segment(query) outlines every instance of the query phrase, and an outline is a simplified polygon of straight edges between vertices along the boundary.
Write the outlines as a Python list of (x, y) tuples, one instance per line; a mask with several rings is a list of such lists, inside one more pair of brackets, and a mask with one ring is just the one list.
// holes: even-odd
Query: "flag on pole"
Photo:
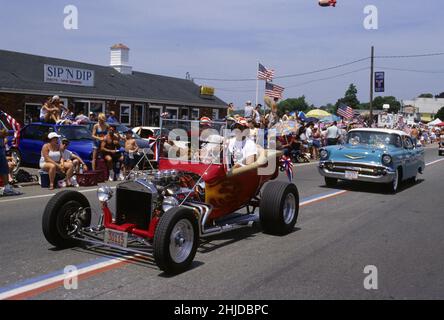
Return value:
[(265, 91), (265, 95), (270, 97), (275, 98), (281, 99), (285, 88), (282, 87), (268, 82), (267, 81)]
[(346, 119), (352, 119), (354, 115), (354, 111), (353, 108), (350, 107), (345, 105), (346, 104), (341, 104), (338, 109), (337, 112), (338, 115), (341, 116)]
[(274, 73), (275, 71), (274, 70), (265, 68), (262, 64), (259, 63), (258, 78), (260, 80), (272, 81), (275, 73)]
[(19, 143), (21, 127), (19, 123), (13, 117), (6, 113), (0, 110), (0, 115), (3, 115), (6, 119), (7, 123), (11, 126), (14, 132), (14, 139), (12, 145), (15, 147), (17, 147)]

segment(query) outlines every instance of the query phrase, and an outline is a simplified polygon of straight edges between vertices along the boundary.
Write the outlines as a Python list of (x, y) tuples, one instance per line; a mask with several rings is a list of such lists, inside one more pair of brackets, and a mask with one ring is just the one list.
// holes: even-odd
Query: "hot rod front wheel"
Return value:
[(279, 235), (284, 235), (289, 233), (293, 230), (298, 218), (299, 208), (299, 195), (296, 185), (290, 183), (278, 181), (275, 181), (268, 183), (263, 191), (260, 203), (260, 221), (264, 232)]
[(181, 273), (189, 268), (195, 256), (197, 250), (199, 238), (199, 233), (198, 222), (193, 212), (189, 209), (180, 207), (176, 207), (169, 210), (162, 216), (156, 230), (153, 245), (155, 262), (162, 271), (174, 274)]
[(75, 234), (79, 227), (88, 227), (91, 222), (91, 215), (89, 202), (83, 194), (73, 191), (62, 191), (54, 196), (48, 203), (44, 211), (42, 219), (42, 228), (46, 240), (57, 248), (68, 248), (77, 245), (77, 242), (71, 237)]

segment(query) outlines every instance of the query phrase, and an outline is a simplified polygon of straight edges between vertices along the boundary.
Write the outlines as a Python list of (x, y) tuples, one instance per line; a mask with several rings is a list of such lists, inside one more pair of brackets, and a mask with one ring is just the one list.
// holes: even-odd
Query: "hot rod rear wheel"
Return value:
[[(83, 194), (75, 191), (62, 191), (51, 198), (46, 207), (42, 219), (42, 228), (46, 240), (57, 248), (67, 248), (75, 246), (79, 243), (68, 234), (76, 229), (75, 228), (72, 222), (74, 215), (78, 212), (80, 208), (90, 208), (89, 202)], [(90, 214), (87, 218), (88, 221), (84, 221), (84, 227), (89, 226), (91, 219)]]
[(260, 219), (261, 225), (265, 233), (280, 235), (284, 235), (289, 233), (293, 230), (298, 218), (299, 208), (299, 196), (297, 188), (295, 184), (279, 181), (274, 181), (267, 184), (262, 194), (260, 205)]
[(192, 210), (181, 207), (177, 207), (171, 209), (164, 213), (160, 220), (155, 233), (153, 245), (155, 262), (161, 270), (167, 273), (175, 274), (180, 273), (189, 268), (195, 256), (197, 250), (199, 239), (199, 231), (198, 222)]

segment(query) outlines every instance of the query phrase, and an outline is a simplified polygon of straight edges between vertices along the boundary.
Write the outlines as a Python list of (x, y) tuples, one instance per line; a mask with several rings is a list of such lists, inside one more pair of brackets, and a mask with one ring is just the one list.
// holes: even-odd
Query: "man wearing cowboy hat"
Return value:
[(255, 162), (258, 150), (256, 145), (254, 141), (248, 138), (248, 123), (245, 118), (241, 118), (237, 120), (233, 127), (235, 131), (235, 136), (229, 140), (228, 146), (228, 150), (232, 167), (234, 169), (246, 166)]

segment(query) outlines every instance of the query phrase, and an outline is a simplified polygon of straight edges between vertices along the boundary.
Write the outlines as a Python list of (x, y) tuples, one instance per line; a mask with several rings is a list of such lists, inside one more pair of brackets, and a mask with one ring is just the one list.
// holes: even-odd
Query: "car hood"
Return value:
[(365, 145), (353, 145), (347, 144), (345, 145), (332, 146), (324, 148), (329, 152), (329, 160), (340, 162), (355, 162), (360, 163), (381, 164), (382, 156), (385, 154), (389, 154), (392, 148), (389, 146), (385, 146), (380, 148), (375, 146)]

